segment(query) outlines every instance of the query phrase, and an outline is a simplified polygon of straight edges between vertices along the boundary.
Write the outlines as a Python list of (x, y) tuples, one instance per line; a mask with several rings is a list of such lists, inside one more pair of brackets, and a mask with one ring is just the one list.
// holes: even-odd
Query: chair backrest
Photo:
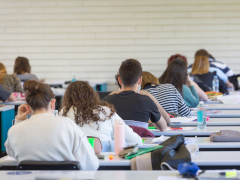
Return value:
[(18, 170), (80, 170), (80, 163), (77, 161), (20, 161), (17, 167)]
[(141, 137), (155, 137), (150, 131), (144, 128), (135, 126), (128, 126), (132, 128), (135, 133), (136, 133)]
[(150, 125), (146, 122), (142, 122), (133, 120), (124, 120), (125, 124), (129, 126), (133, 126), (140, 127), (147, 129), (148, 129), (148, 125)]
[(106, 91), (95, 91), (98, 93), (99, 97), (101, 100), (105, 97), (111, 93), (112, 92)]

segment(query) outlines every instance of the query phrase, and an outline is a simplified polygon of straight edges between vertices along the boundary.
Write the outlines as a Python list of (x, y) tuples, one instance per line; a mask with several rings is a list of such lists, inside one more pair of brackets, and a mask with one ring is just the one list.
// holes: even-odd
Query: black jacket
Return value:
[(164, 147), (155, 150), (151, 153), (152, 169), (155, 170), (160, 170), (160, 166), (162, 162), (166, 162), (167, 163), (174, 168), (177, 169), (178, 164), (180, 164), (184, 162), (191, 162), (191, 156), (189, 152), (186, 148), (184, 142), (184, 136), (182, 135), (178, 135), (170, 137), (168, 140), (167, 140), (160, 144), (161, 145)]

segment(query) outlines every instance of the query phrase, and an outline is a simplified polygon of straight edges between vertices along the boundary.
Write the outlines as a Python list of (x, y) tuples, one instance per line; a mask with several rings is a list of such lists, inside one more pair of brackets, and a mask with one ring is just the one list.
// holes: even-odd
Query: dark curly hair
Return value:
[[(116, 112), (113, 106), (104, 101), (100, 100), (98, 95), (94, 90), (87, 82), (81, 81), (75, 81), (70, 84), (66, 90), (64, 97), (63, 96), (62, 107), (60, 108), (60, 112), (62, 109), (63, 113), (62, 116), (66, 116), (70, 108), (72, 107), (74, 111), (75, 120), (76, 124), (80, 125), (81, 127), (85, 124), (89, 124), (89, 120), (94, 121), (95, 121), (98, 126), (97, 130), (98, 129), (99, 129), (98, 121), (104, 121), (111, 118), (114, 114)], [(106, 112), (102, 106), (106, 106), (111, 109), (111, 112), (109, 116), (108, 116), (104, 119), (100, 119), (99, 113), (94, 113), (94, 110), (97, 110), (99, 112), (103, 112), (106, 116)]]

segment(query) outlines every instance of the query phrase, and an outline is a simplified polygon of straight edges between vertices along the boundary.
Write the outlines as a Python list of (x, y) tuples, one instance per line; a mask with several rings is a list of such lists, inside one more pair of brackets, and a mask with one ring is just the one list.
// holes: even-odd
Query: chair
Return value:
[(95, 91), (98, 93), (99, 97), (100, 100), (101, 98), (101, 100), (105, 97), (111, 93), (112, 92), (106, 91)]
[(20, 161), (17, 167), (18, 170), (80, 170), (80, 163), (77, 161)]
[(124, 120), (125, 124), (129, 126), (133, 126), (140, 127), (147, 129), (148, 129), (149, 123), (145, 122), (143, 122), (132, 120)]
[(135, 133), (136, 133), (141, 137), (155, 137), (150, 131), (144, 128), (135, 126), (128, 126), (132, 128)]

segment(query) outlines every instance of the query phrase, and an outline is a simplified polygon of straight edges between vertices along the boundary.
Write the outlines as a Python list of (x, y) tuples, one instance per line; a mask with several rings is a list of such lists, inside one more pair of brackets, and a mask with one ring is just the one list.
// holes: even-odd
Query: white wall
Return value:
[(192, 62), (195, 51), (201, 48), (205, 48), (220, 61), (227, 63), (236, 73), (240, 73), (239, 61), (240, 53), (240, 0), (23, 0), (0, 0), (0, 61), (6, 65), (10, 74), (12, 72), (14, 60), (17, 56), (25, 56), (29, 58), (32, 66), (32, 72), (40, 78), (44, 78), (48, 81), (65, 80), (71, 79), (71, 73), (77, 73), (77, 79), (90, 80), (106, 80), (109, 82), (114, 82), (114, 77), (122, 61), (128, 58), (136, 58), (142, 63), (143, 69), (151, 72), (159, 77), (166, 67), (166, 61), (171, 54), (180, 53), (187, 56), (190, 63)]

